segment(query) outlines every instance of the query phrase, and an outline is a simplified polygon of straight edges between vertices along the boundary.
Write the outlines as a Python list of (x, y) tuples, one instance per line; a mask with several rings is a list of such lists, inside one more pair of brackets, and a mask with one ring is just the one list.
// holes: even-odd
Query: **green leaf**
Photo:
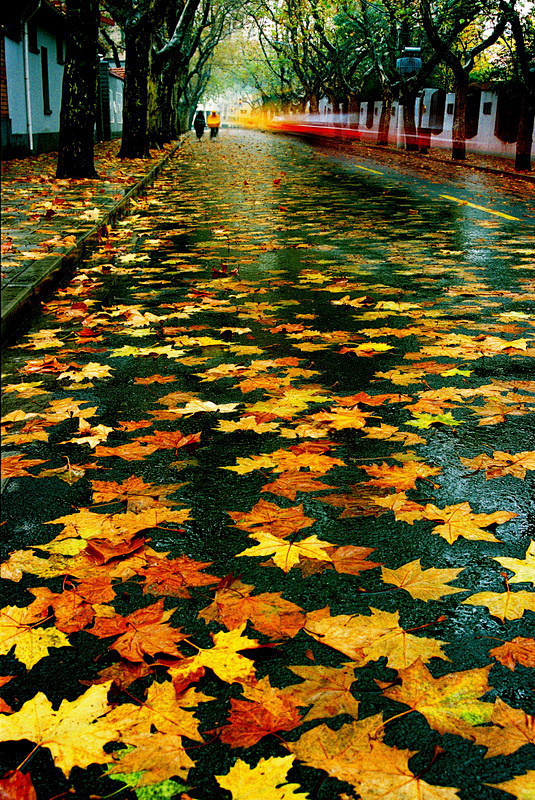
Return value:
[(444, 413), (446, 414), (433, 415), (426, 413), (415, 414), (416, 419), (405, 423), (407, 425), (422, 429), (428, 428), (434, 424), (441, 424), (449, 426), (456, 426), (462, 424), (461, 421), (455, 420), (450, 412)]

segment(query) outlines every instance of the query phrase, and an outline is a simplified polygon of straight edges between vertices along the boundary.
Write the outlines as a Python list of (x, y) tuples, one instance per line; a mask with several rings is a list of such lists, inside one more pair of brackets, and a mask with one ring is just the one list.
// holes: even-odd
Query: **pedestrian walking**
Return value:
[(210, 129), (210, 139), (216, 139), (220, 125), (220, 116), (216, 111), (212, 111), (208, 117), (207, 122), (208, 126)]
[(203, 135), (206, 126), (206, 122), (203, 110), (198, 110), (193, 124), (198, 140), (200, 141)]

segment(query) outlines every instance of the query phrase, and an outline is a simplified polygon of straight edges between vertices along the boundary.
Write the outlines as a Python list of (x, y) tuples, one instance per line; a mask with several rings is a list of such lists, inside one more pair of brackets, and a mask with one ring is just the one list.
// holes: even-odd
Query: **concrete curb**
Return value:
[(160, 161), (156, 164), (118, 201), (107, 211), (99, 222), (80, 236), (75, 244), (64, 253), (52, 256), (48, 259), (41, 259), (39, 263), (30, 263), (9, 283), (2, 288), (2, 301), (0, 331), (3, 342), (14, 337), (22, 324), (39, 308), (41, 296), (56, 286), (63, 277), (73, 272), (77, 265), (84, 258), (88, 244), (96, 239), (105, 226), (111, 224), (128, 213), (131, 201), (147, 187), (153, 183), (169, 160), (183, 144), (187, 135), (182, 135), (173, 148), (167, 152)]

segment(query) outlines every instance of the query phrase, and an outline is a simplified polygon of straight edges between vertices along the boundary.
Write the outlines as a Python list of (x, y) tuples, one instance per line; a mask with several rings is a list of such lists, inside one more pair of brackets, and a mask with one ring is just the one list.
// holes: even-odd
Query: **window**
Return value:
[(56, 37), (56, 60), (58, 64), (63, 65), (65, 64), (64, 55), (64, 40), (59, 33)]
[(37, 54), (39, 53), (37, 38), (37, 27), (35, 22), (31, 21), (28, 24), (28, 47), (30, 52)]
[(484, 102), (483, 104), (482, 113), (485, 115), (490, 115), (492, 111), (492, 102)]
[(47, 48), (41, 46), (41, 70), (42, 82), (43, 106), (44, 114), (49, 115), (53, 113), (50, 107), (49, 76), (48, 71), (48, 53)]
[(453, 115), (454, 111), (454, 104), (452, 103), (448, 103), (446, 107), (446, 111), (447, 115)]

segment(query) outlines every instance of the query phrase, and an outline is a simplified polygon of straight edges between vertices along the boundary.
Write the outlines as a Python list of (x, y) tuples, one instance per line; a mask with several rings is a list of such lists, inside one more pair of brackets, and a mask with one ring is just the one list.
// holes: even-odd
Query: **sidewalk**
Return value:
[(3, 223), (1, 253), (1, 324), (2, 338), (12, 334), (28, 306), (35, 303), (45, 287), (65, 274), (83, 255), (85, 243), (99, 234), (103, 227), (124, 214), (137, 194), (152, 182), (180, 143), (173, 143), (158, 151), (151, 151), (151, 159), (120, 160), (117, 156), (121, 140), (97, 144), (95, 150), (95, 163), (100, 179), (55, 179), (57, 153), (47, 153), (31, 158), (9, 160), (2, 163), (2, 215)]

